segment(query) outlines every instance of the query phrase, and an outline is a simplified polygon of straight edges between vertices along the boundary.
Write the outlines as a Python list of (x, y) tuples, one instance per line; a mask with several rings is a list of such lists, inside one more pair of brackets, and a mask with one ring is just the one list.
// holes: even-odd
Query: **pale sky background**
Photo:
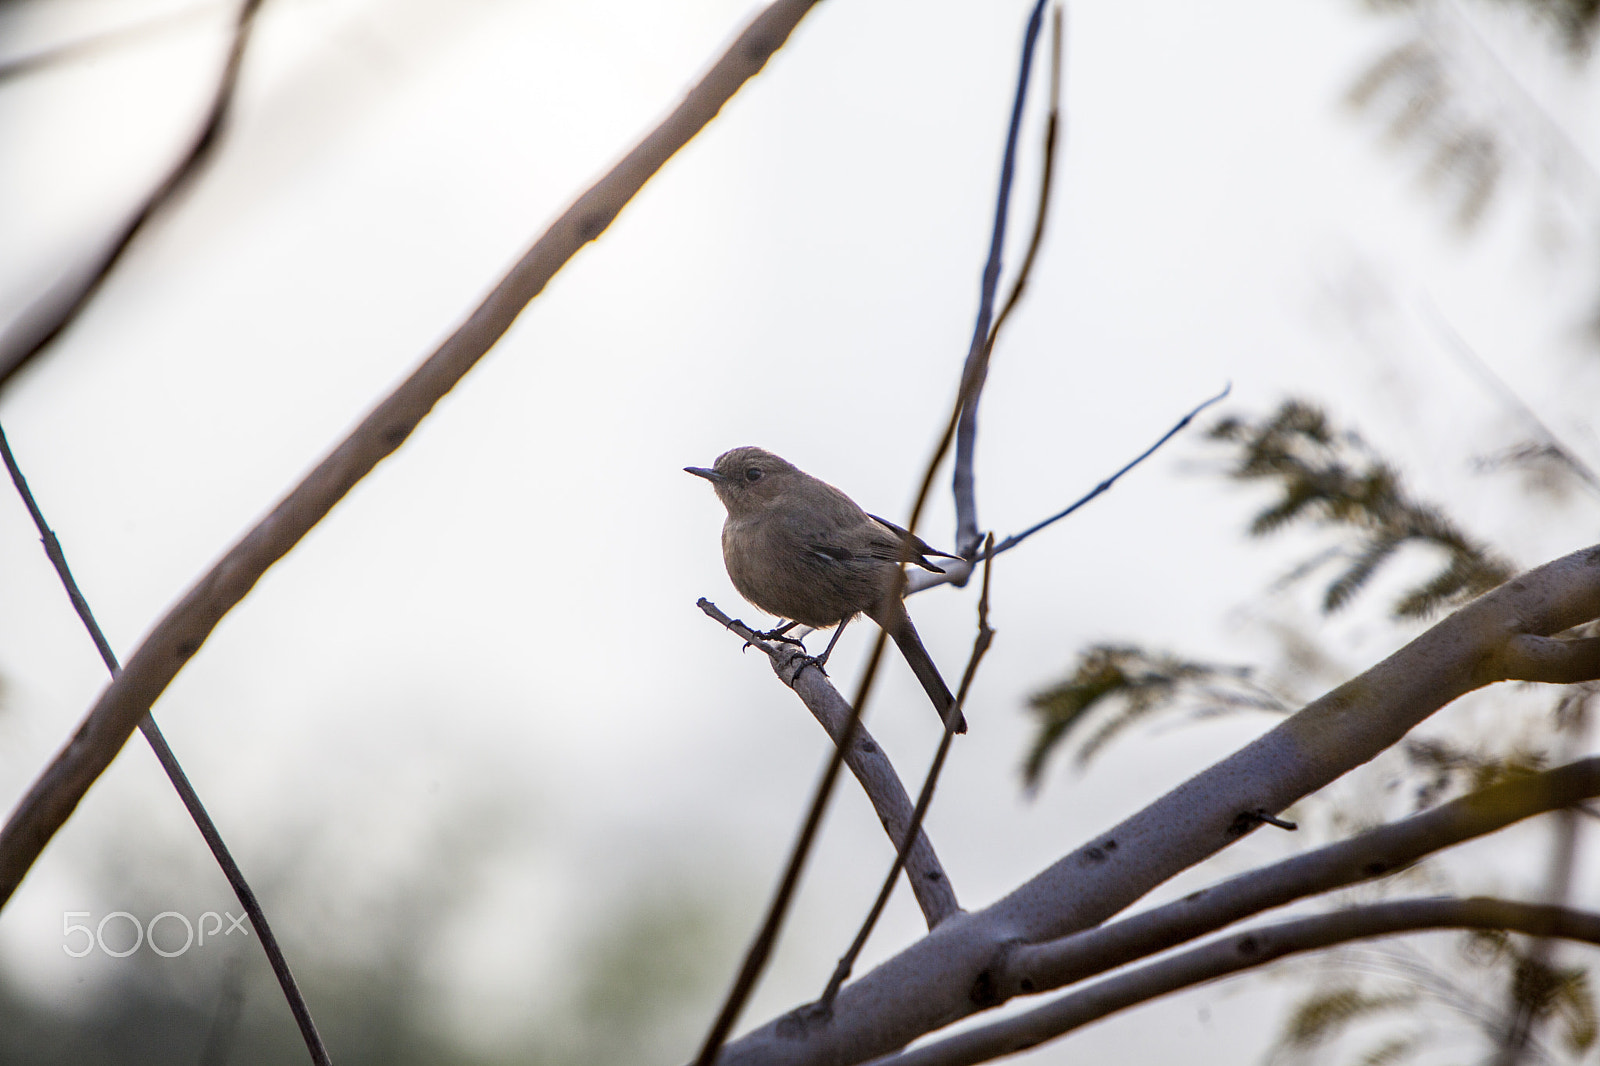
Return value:
[[(330, 940), (366, 953), (377, 901), (473, 852), (448, 929), (433, 931), (439, 1019), (487, 1047), (504, 1038), (610, 906), (679, 885), (723, 900), (738, 930), (721, 946), (730, 975), (825, 756), (825, 739), (791, 694), (693, 605), (701, 594), (753, 622), (721, 570), (717, 500), (680, 469), (747, 442), (771, 448), (886, 516), (903, 515), (952, 396), (969, 335), (1026, 3), (829, 0), (808, 17), (783, 51), (555, 282), (452, 396), (230, 615), (157, 706), (156, 716), (268, 906), (289, 946)], [(1600, 368), (1579, 329), (1596, 278), (1574, 221), (1596, 218), (1594, 89), (1488, 10), (1460, 7), (1520, 105), (1525, 91), (1576, 139), (1577, 156), (1538, 160), (1555, 195), (1531, 198), (1535, 167), (1513, 168), (1481, 231), (1463, 237), (1417, 179), (1418, 165), (1341, 102), (1356, 76), (1412, 25), (1354, 3), (1082, 1), (1069, 10), (1065, 129), (1052, 227), (1027, 299), (1001, 343), (980, 414), (979, 519), (1002, 536), (1060, 509), (1231, 380), (1229, 410), (1260, 414), (1288, 394), (1315, 396), (1401, 464), (1416, 488), (1530, 566), (1593, 541), (1596, 505), (1583, 498), (1531, 525), (1511, 481), (1469, 477), (1469, 460), (1517, 441), (1524, 431), (1451, 355), (1433, 321), (1445, 319), (1591, 464), (1600, 464), (1592, 410)], [(0, 396), (0, 419), (113, 644), (125, 656), (170, 603), (445, 334), (552, 217), (661, 115), (754, 9), (746, 3), (268, 0), (248, 57), (235, 119), (213, 164), (143, 237), (75, 328)], [(1085, 512), (1005, 557), (994, 575), (994, 645), (928, 828), (964, 904), (978, 908), (1272, 722), (1247, 715), (1137, 732), (1084, 774), (1058, 758), (1038, 799), (1023, 797), (1017, 771), (1032, 728), (1026, 697), (1061, 676), (1085, 642), (1121, 638), (1228, 662), (1254, 661), (1272, 646), (1246, 610), (1310, 541), (1246, 543), (1240, 533), (1260, 495), (1221, 489), (1192, 430)], [(84, 255), (172, 157), (211, 89), (227, 11), (207, 5), (158, 31), (0, 87), (0, 311), (9, 318)], [(236, 905), (143, 742), (135, 737), (0, 916), (0, 965), (58, 1000), (116, 961), (63, 958), (60, 912), (155, 902), (191, 913)], [(104, 686), (104, 674), (16, 501), (0, 504), (0, 803), (10, 808)], [(846, 782), (750, 1024), (816, 994), (891, 858), (871, 810)], [(1211, 1053), (1241, 1063), (1266, 1045), (1289, 982), (1224, 983), (1099, 1025), (1029, 1060)], [(0, 60), (183, 5), (144, 0), (58, 0), (0, 6)], [(907, 779), (918, 779), (936, 741), (920, 688), (896, 659), (868, 721)], [(976, 590), (918, 595), (911, 612), (951, 678), (970, 648)], [(1332, 625), (1332, 648), (1356, 671), (1395, 647), (1398, 632), (1371, 612)], [(1261, 861), (1291, 846), (1260, 833), (1163, 896)], [(1018, 248), (1031, 220), (1041, 123), (1032, 108), (1012, 229)], [(867, 954), (878, 960), (918, 935), (920, 917), (902, 889)], [(847, 693), (872, 632), (859, 624), (830, 664)], [(924, 533), (948, 546), (953, 518), (944, 477)], [(1538, 122), (1511, 115), (1537, 150)]]

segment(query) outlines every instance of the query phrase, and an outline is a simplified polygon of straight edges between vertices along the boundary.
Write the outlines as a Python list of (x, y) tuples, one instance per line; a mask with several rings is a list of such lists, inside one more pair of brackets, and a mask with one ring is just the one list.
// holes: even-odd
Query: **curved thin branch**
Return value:
[(207, 113), (180, 158), (123, 223), (94, 260), (75, 277), (66, 279), (20, 314), (0, 336), (0, 388), (9, 381), (22, 366), (60, 336), (99, 290), (141, 230), (186, 184), (215, 150), (230, 110), (254, 20), (263, 0), (243, 0), (239, 8), (228, 53)]
[(181, 668), (194, 656), (224, 615), (244, 597), (271, 565), (284, 556), (351, 488), (405, 440), (432, 408), (502, 336), (523, 309), (584, 245), (601, 234), (651, 176), (718, 113), (725, 102), (764, 65), (817, 0), (776, 0), (752, 21), (670, 115), (553, 223), (460, 327), (182, 598), (153, 628), (59, 754), (29, 790), (0, 831), (0, 907), (8, 900), (43, 848)]
[(1243, 931), (1107, 979), (1031, 1011), (903, 1053), (873, 1060), (873, 1066), (968, 1066), (1029, 1049), (1122, 1010), (1194, 986), (1259, 967), (1285, 957), (1357, 940), (1442, 929), (1493, 929), (1600, 944), (1600, 914), (1571, 909), (1484, 898), (1407, 900), (1349, 908), (1326, 914)]

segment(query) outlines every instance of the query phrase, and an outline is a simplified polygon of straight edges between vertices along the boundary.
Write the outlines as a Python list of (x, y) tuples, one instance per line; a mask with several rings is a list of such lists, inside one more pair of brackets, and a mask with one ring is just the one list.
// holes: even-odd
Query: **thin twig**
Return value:
[(1009, 536), (994, 549), (997, 554), (1009, 550), (1037, 532), (1066, 517), (1112, 487), (1116, 481), (1145, 460), (1186, 427), (1205, 409), (1219, 402), (1231, 393), (1231, 382), (1222, 391), (1195, 407), (1153, 444), (1082, 497), (1063, 510), (1014, 535)]
[(1496, 929), (1600, 944), (1600, 914), (1566, 908), (1481, 898), (1404, 900), (1347, 908), (1332, 913), (1278, 923), (1224, 936), (1186, 951), (1110, 977), (1030, 1011), (899, 1054), (872, 1060), (872, 1066), (968, 1066), (1041, 1045), (1081, 1026), (1142, 1003), (1225, 976), (1260, 967), (1281, 958), (1353, 941), (1438, 929)]
[[(791, 686), (836, 745), (841, 741), (851, 707), (823, 673), (796, 668), (796, 660), (803, 654), (792, 646), (769, 643), (745, 624), (728, 616), (703, 597), (697, 604), (705, 614), (768, 656), (774, 673)], [(892, 844), (899, 849), (913, 823), (913, 804), (885, 751), (863, 725), (858, 727), (855, 742), (846, 750), (846, 764), (861, 784)], [(961, 910), (950, 882), (924, 831), (914, 828), (906, 861), (907, 877), (930, 930)]]
[[(295, 1018), (312, 1059), (319, 1066), (330, 1066), (331, 1060), (313, 1020), (309, 1008), (259, 902), (179, 762), (151, 715), (146, 713), (139, 726), (250, 919)], [(73, 576), (56, 535), (46, 521), (15, 458), (2, 427), (0, 431), (0, 456), (40, 535), (45, 550), (75, 610), (114, 679), (120, 671), (120, 664)]]
[[(1010, 535), (993, 548), (993, 554), (997, 555), (1012, 549), (1037, 532), (1068, 516), (1111, 488), (1120, 478), (1147, 459), (1192, 422), (1203, 410), (1227, 397), (1231, 390), (1231, 383), (1218, 394), (1206, 400), (1190, 411), (1154, 443), (1087, 493), (1063, 510), (1016, 534)], [(908, 594), (919, 592), (937, 585), (951, 583), (954, 579), (950, 574), (940, 575), (930, 573), (914, 575), (910, 578)]]
[(600, 235), (650, 177), (719, 112), (722, 106), (782, 45), (816, 0), (776, 0), (749, 24), (671, 114), (553, 223), (458, 329), (272, 510), (214, 565), (152, 629), (55, 759), (34, 783), (0, 831), (0, 907), (8, 900), (39, 854), (177, 673), (198, 651), (220, 620), (247, 594), (268, 568), (295, 546), (378, 462), (400, 447), (430, 410), (483, 356), (545, 285), (583, 246)]
[(978, 667), (992, 642), (994, 632), (988, 623), (988, 613), (993, 541), (993, 532), (986, 536), (983, 584), (978, 606), (978, 632), (952, 708), (947, 713), (943, 735), (921, 789), (908, 827), (897, 849), (894, 860), (874, 903), (850, 947), (838, 963), (818, 1003), (821, 1013), (829, 1012), (839, 989), (851, 974), (857, 960), (886, 905), (931, 803), (936, 785), (954, 738), (953, 726), (959, 719)]
[(18, 369), (62, 334), (95, 295), (138, 234), (155, 214), (175, 197), (214, 151), (234, 99), (242, 62), (256, 14), (264, 0), (243, 0), (239, 7), (227, 58), (206, 114), (187, 148), (170, 170), (148, 194), (101, 251), (98, 258), (77, 277), (58, 284), (65, 292), (49, 292), (23, 311), (0, 336), (0, 388), (11, 379)]

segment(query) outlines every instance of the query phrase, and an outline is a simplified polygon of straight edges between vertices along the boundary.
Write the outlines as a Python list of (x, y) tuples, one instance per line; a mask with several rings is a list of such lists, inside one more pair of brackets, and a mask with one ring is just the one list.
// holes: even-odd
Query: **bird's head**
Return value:
[(761, 509), (780, 496), (802, 474), (797, 468), (780, 457), (757, 447), (745, 446), (722, 453), (711, 468), (685, 467), (685, 471), (709, 480), (730, 515), (742, 515)]

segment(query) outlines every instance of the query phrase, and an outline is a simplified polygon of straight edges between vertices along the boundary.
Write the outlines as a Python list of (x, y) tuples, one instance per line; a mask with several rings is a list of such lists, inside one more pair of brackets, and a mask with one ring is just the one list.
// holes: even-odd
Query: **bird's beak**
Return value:
[(712, 469), (693, 467), (684, 467), (685, 472), (707, 479), (715, 484), (728, 480), (725, 476)]

